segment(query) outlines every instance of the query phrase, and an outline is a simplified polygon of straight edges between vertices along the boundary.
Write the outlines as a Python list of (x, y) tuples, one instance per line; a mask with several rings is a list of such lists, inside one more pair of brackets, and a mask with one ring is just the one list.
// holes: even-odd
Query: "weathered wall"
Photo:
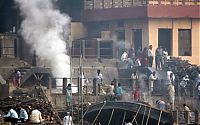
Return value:
[(72, 41), (78, 39), (83, 38), (87, 35), (87, 31), (84, 25), (82, 24), (84, 23), (76, 22), (72, 22), (70, 26), (70, 40)]
[(147, 21), (149, 20), (143, 19), (137, 19), (133, 20), (129, 20), (125, 22), (126, 39), (126, 41), (129, 42), (125, 45), (128, 45), (125, 47), (129, 48), (131, 46), (128, 46), (134, 44), (133, 38), (134, 39), (133, 33), (133, 29), (142, 29), (142, 46), (143, 48), (147, 46), (148, 44), (148, 25)]
[[(149, 44), (153, 45), (153, 53), (155, 53), (155, 50), (158, 46), (158, 29), (161, 28), (165, 28), (172, 29), (172, 56), (179, 57), (180, 57), (183, 59), (189, 60), (192, 63), (200, 65), (200, 35), (199, 37), (200, 31), (200, 19), (149, 19), (148, 25), (149, 31)], [(192, 51), (192, 56), (178, 56), (178, 29), (191, 29), (192, 35), (191, 33)]]

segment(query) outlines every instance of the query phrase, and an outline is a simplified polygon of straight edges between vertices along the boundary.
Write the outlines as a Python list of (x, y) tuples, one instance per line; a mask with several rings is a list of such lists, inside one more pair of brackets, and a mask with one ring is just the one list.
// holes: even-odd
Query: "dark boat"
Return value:
[(126, 119), (131, 119), (133, 125), (172, 125), (173, 123), (173, 119), (171, 113), (169, 112), (157, 109), (145, 104), (139, 103), (127, 102), (115, 101), (110, 101), (108, 102), (104, 102), (90, 106), (89, 109), (86, 110), (84, 115), (83, 117), (84, 121), (88, 121), (89, 122), (93, 125), (95, 124), (99, 125), (99, 123), (102, 125), (124, 125)]

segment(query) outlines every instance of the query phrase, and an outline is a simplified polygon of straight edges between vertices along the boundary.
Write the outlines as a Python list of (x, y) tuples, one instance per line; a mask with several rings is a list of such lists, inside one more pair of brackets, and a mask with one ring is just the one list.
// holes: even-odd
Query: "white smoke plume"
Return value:
[(68, 55), (65, 53), (67, 53), (66, 46), (67, 48), (66, 43), (64, 40), (64, 34), (66, 34), (66, 28), (68, 32), (68, 26), (70, 22), (70, 18), (67, 15), (60, 13), (60, 11), (54, 8), (52, 1), (53, 0), (15, 0), (15, 1), (19, 6), (23, 20), (21, 26), (21, 31), (22, 35), (27, 43), (32, 46), (32, 51), (36, 49), (36, 55), (44, 60), (49, 63), (52, 69), (52, 72), (55, 78), (56, 77), (62, 78), (65, 77), (70, 77), (70, 59)]

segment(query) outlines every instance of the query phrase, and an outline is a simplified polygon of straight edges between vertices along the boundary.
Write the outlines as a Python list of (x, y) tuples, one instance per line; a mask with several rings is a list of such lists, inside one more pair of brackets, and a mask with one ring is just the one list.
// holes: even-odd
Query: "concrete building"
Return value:
[[(84, 0), (84, 9), (82, 13), (82, 20), (84, 27), (84, 31), (87, 31), (87, 33), (84, 32), (85, 36), (92, 38), (100, 38), (100, 40), (108, 41), (110, 40), (114, 41), (114, 47), (121, 45), (125, 47), (125, 48), (129, 48), (133, 45), (135, 49), (143, 48), (149, 45), (153, 45), (153, 53), (155, 53), (155, 49), (159, 46), (166, 48), (169, 54), (174, 57), (179, 57), (188, 60), (192, 63), (200, 65), (200, 1), (196, 0)], [(114, 55), (115, 57), (118, 55)]]

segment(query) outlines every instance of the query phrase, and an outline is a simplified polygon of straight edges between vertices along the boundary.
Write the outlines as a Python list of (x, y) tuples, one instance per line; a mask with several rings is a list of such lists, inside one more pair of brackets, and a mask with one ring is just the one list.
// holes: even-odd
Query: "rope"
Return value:
[(160, 123), (161, 118), (162, 114), (162, 109), (160, 112), (159, 121), (158, 119), (158, 124), (157, 125), (161, 124)]
[(149, 116), (150, 118), (151, 107), (150, 107), (147, 119), (146, 124), (147, 125), (148, 124)]
[(105, 105), (106, 103), (105, 101), (103, 105), (104, 106), (102, 106), (94, 120), (92, 124), (93, 125), (94, 125), (94, 124), (98, 117), (101, 112), (101, 111)]
[(135, 116), (132, 121), (132, 124), (137, 116), (137, 113), (138, 115), (140, 108), (141, 110), (141, 104), (140, 107), (139, 107)]
[(126, 115), (126, 113), (125, 111), (123, 118), (122, 125), (123, 125)]
[(146, 107), (145, 105), (144, 116), (143, 114), (142, 125), (143, 125), (145, 115), (146, 111)]
[(111, 122), (114, 111), (114, 110), (113, 108), (110, 119), (109, 120), (108, 125), (110, 125), (110, 121)]

